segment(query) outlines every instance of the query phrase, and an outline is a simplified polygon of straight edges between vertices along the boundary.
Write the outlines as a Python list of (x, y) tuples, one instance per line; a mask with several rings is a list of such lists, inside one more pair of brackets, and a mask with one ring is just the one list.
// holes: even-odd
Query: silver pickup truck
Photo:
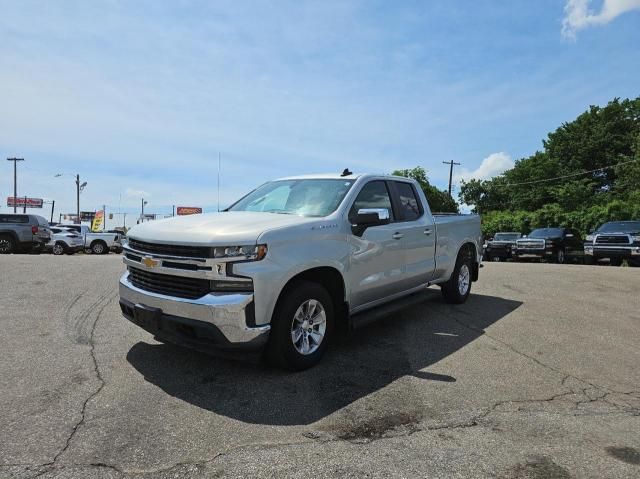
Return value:
[(205, 351), (216, 349), (262, 349), (271, 362), (292, 370), (306, 369), (319, 361), (339, 326), (355, 327), (417, 295), (430, 285), (439, 284), (446, 302), (461, 303), (468, 298), (472, 281), (477, 281), (481, 259), (480, 218), (474, 215), (433, 215), (418, 183), (403, 177), (347, 174), (292, 177), (265, 183), (222, 212), (180, 217), (140, 224), (130, 230), (122, 258), (128, 269), (120, 280), (120, 306), (124, 316), (159, 339)]

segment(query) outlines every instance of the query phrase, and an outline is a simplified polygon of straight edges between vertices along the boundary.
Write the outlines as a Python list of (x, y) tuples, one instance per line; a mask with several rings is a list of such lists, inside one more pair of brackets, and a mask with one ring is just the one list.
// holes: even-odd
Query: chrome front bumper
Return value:
[(229, 343), (227, 346), (240, 345), (247, 343), (258, 343), (266, 341), (271, 325), (253, 326), (248, 325), (249, 309), (253, 307), (253, 293), (210, 293), (198, 299), (186, 299), (149, 292), (136, 287), (127, 279), (129, 274), (127, 271), (120, 279), (119, 290), (120, 298), (134, 305), (141, 305), (162, 310), (164, 315), (209, 323), (219, 330)]
[(620, 255), (625, 256), (640, 256), (640, 247), (636, 246), (623, 246), (609, 245), (605, 246), (595, 245), (584, 245), (584, 253), (591, 256), (594, 255), (599, 255), (604, 257), (608, 254)]

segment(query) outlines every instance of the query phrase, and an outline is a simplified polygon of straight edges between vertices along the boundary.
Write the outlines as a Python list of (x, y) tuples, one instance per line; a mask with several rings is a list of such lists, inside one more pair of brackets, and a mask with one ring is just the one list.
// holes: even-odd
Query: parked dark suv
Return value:
[(608, 258), (612, 266), (620, 266), (625, 258), (631, 266), (640, 266), (640, 221), (617, 221), (603, 224), (595, 231), (587, 236), (584, 244), (585, 262), (591, 264), (599, 259)]
[(518, 239), (512, 253), (513, 259), (532, 258), (547, 259), (559, 263), (565, 263), (571, 257), (583, 257), (583, 244), (578, 233), (574, 230), (560, 227), (547, 227), (533, 230), (528, 236)]
[(37, 252), (42, 251), (45, 245), (51, 238), (51, 231), (48, 223), (46, 219), (40, 216), (28, 214), (0, 214), (0, 254), (7, 254), (20, 251), (29, 252)]
[(523, 234), (516, 232), (499, 232), (494, 235), (494, 237), (488, 240), (484, 249), (484, 259), (487, 261), (503, 261), (512, 257), (512, 250), (515, 245), (517, 240), (521, 238)]

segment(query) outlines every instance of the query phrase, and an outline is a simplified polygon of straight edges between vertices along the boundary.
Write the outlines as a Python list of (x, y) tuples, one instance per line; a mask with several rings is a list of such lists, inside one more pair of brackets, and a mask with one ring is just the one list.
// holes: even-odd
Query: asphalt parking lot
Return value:
[(121, 318), (117, 298), (117, 280), (124, 268), (118, 255), (61, 257), (20, 255), (0, 257), (0, 326), (2, 333), (0, 361), (0, 478), (75, 477), (480, 477), (519, 478), (640, 477), (640, 270), (635, 268), (513, 263), (486, 264), (467, 304), (459, 306), (444, 305), (436, 288), (426, 293), (424, 303), (339, 341), (318, 368), (294, 374), (268, 368), (258, 363), (230, 361), (155, 342), (150, 335)]

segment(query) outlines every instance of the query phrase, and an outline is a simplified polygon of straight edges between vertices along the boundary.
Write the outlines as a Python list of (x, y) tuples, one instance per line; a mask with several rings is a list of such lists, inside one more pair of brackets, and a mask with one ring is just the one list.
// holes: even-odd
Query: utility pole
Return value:
[(452, 160), (449, 162), (444, 161), (441, 163), (445, 164), (449, 164), (450, 165), (449, 184), (448, 190), (449, 194), (449, 196), (451, 196), (452, 186), (452, 178), (453, 166), (456, 165), (460, 166), (460, 163), (456, 163)]
[(55, 200), (52, 200), (51, 212), (50, 219), (51, 224), (53, 221), (54, 210), (55, 204)]
[(77, 224), (81, 224), (80, 215), (80, 177), (78, 173), (76, 176), (77, 196), (77, 216), (76, 220)]
[(20, 161), (24, 161), (24, 158), (7, 158), (7, 161), (13, 161), (14, 163), (14, 214), (17, 213), (17, 162)]
[(218, 165), (217, 186), (217, 204), (217, 211), (220, 212), (220, 180), (221, 160), (221, 154), (219, 151), (218, 160)]
[(172, 217), (176, 216), (175, 215), (175, 205), (173, 205), (172, 210)]
[(103, 204), (103, 222), (102, 224), (103, 228), (103, 232), (105, 231), (106, 221), (106, 205)]
[(27, 204), (27, 196), (24, 197), (23, 214), (26, 214)]

